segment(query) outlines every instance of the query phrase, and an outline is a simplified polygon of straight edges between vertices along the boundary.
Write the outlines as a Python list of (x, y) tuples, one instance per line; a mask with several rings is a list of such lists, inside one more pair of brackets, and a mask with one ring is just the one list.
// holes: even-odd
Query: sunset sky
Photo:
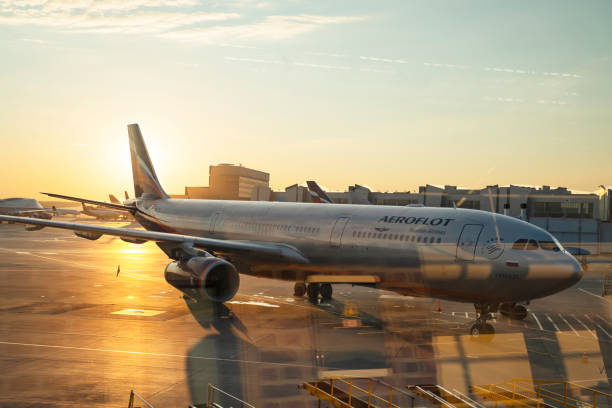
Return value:
[(108, 193), (133, 192), (126, 124), (139, 123), (163, 186), (169, 193), (182, 194), (186, 185), (208, 185), (208, 165), (224, 162), (237, 163), (271, 173), (271, 187), (278, 189), (313, 178), (331, 190), (345, 190), (348, 184), (358, 183), (379, 191), (409, 191), (427, 183), (479, 187), (489, 184), (559, 185), (594, 192), (600, 184), (612, 186), (612, 1), (492, 1), (434, 0), (412, 1), (339, 1), (55, 0), (0, 0), (0, 197), (34, 196), (41, 190), (105, 200)]

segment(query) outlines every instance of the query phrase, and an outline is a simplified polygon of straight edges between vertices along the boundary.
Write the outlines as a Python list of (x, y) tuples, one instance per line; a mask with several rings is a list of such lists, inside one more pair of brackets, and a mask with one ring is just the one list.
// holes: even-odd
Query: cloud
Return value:
[(342, 66), (330, 65), (320, 64), (306, 63), (298, 62), (294, 62), (293, 65), (303, 67), (313, 68), (324, 69), (345, 70), (350, 70), (351, 68), (347, 66)]
[(230, 40), (234, 41), (245, 40), (285, 40), (317, 29), (323, 26), (361, 21), (367, 18), (363, 16), (331, 16), (309, 15), (298, 15), (294, 16), (269, 16), (260, 21), (236, 25), (220, 25), (208, 27), (200, 27), (177, 30), (160, 34), (161, 37), (165, 38), (206, 43), (215, 43)]
[(49, 27), (65, 32), (82, 33), (154, 33), (164, 38), (207, 43), (225, 43), (229, 41), (254, 39), (275, 40), (286, 39), (315, 30), (323, 26), (347, 23), (363, 20), (368, 17), (356, 16), (330, 16), (305, 14), (289, 16), (276, 15), (264, 17), (254, 21), (241, 20), (238, 24), (226, 24), (230, 21), (241, 19), (239, 13), (204, 11), (197, 0), (0, 0), (0, 25), (29, 25)]
[(269, 60), (253, 58), (233, 57), (224, 57), (225, 60), (233, 61), (238, 62), (248, 62), (255, 63), (274, 64), (284, 64), (284, 62), (279, 60)]
[(77, 32), (104, 33), (115, 32), (138, 33), (146, 32), (153, 33), (158, 33), (174, 29), (203, 23), (220, 22), (240, 18), (239, 14), (233, 13), (196, 11), (191, 8), (198, 3), (193, 0), (107, 0), (103, 1), (81, 0), (0, 0), (0, 24), (7, 25), (31, 25), (51, 27), (67, 32)]
[(23, 38), (22, 40), (26, 42), (34, 43), (39, 44), (44, 44), (48, 43), (48, 41), (39, 39)]

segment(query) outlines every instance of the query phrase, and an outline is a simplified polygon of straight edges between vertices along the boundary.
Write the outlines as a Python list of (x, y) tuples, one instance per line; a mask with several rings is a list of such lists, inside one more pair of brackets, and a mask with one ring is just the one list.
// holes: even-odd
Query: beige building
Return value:
[(253, 191), (260, 187), (269, 187), (269, 173), (247, 168), (240, 165), (223, 163), (209, 167), (209, 187), (189, 186), (185, 186), (185, 197), (191, 199), (211, 199), (234, 200), (251, 200)]

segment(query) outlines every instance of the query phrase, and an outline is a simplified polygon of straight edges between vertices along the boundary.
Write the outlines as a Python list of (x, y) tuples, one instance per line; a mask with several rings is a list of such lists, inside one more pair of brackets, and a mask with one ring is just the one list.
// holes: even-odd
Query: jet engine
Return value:
[(239, 286), (239, 274), (234, 265), (223, 259), (211, 256), (209, 257), (202, 257), (196, 256), (184, 261), (175, 261), (168, 264), (165, 270), (165, 277), (168, 283), (180, 290), (193, 289), (199, 290), (201, 294), (214, 302), (224, 302), (232, 299), (238, 290)]

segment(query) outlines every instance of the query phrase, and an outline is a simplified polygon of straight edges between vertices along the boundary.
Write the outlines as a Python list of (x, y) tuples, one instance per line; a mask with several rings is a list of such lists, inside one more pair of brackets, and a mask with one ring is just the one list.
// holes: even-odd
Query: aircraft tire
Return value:
[(320, 287), (319, 283), (309, 283), (307, 287), (307, 293), (310, 300), (315, 301), (317, 300), (320, 292)]
[(298, 297), (302, 297), (305, 295), (306, 291), (306, 285), (302, 282), (296, 282), (294, 286), (294, 296)]
[(470, 333), (474, 339), (479, 339), (483, 338), (487, 339), (491, 339), (495, 331), (493, 326), (487, 323), (476, 323), (470, 328)]
[(332, 297), (333, 292), (332, 285), (329, 283), (325, 283), (321, 285), (320, 290), (321, 295), (323, 299), (331, 299)]
[(509, 303), (502, 303), (499, 308), (499, 312), (503, 315), (506, 316), (511, 317), (512, 313), (512, 309), (514, 308), (515, 304)]
[(515, 305), (511, 313), (511, 318), (517, 320), (522, 320), (526, 318), (528, 313), (526, 307), (522, 305)]

